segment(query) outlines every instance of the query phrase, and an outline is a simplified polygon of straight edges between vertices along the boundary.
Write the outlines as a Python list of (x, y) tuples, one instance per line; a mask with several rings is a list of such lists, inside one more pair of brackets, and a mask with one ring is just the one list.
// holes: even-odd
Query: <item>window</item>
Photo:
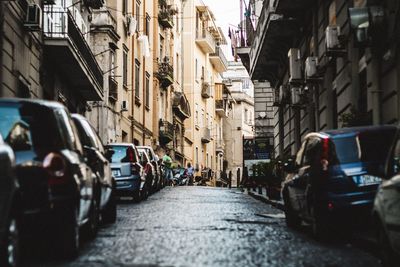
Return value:
[(115, 68), (116, 70), (115, 61), (115, 51), (111, 50), (110, 53), (110, 76), (113, 78), (115, 78)]
[(145, 35), (148, 36), (148, 37), (150, 41), (150, 19), (151, 19), (149, 14), (147, 12), (146, 14), (145, 29)]
[(135, 60), (135, 96), (137, 100), (140, 100), (140, 63), (136, 58)]
[(128, 53), (124, 48), (123, 55), (123, 84), (126, 89), (128, 82)]
[(126, 15), (127, 14), (128, 6), (128, 0), (123, 0), (122, 3), (122, 11), (123, 15)]
[(150, 75), (147, 71), (146, 73), (146, 77), (145, 90), (145, 104), (146, 108), (148, 108), (149, 110), (150, 104)]
[(197, 102), (195, 105), (195, 125), (198, 126), (199, 124), (199, 112), (198, 107), (199, 109)]
[(201, 114), (200, 123), (200, 127), (203, 127), (204, 125), (204, 115), (205, 117), (204, 109), (202, 109)]
[(140, 31), (140, 7), (141, 3), (140, 1), (136, 1), (136, 15), (137, 27), (137, 31)]
[(201, 73), (201, 80), (204, 81), (205, 77), (205, 70), (204, 66), (202, 66)]
[(161, 34), (160, 37), (160, 56), (159, 54), (161, 60), (162, 58), (163, 60), (164, 54), (164, 38)]
[(244, 112), (244, 118), (243, 120), (246, 124), (248, 121), (248, 109), (245, 109)]
[(199, 60), (195, 59), (195, 79), (197, 82), (198, 78), (198, 61)]
[(196, 165), (196, 169), (198, 169), (199, 161), (199, 154), (198, 147), (196, 147), (195, 160)]

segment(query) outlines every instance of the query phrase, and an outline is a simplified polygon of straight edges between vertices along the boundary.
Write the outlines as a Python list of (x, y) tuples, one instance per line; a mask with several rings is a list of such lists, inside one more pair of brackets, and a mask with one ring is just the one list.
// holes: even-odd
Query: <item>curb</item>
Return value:
[(250, 191), (248, 191), (248, 195), (256, 199), (272, 206), (283, 211), (284, 211), (284, 204), (282, 202), (271, 200), (265, 197)]

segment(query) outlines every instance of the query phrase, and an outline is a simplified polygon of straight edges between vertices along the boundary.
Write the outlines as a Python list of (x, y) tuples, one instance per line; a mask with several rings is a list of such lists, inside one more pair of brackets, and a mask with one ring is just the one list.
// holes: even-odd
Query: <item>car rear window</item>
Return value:
[(135, 151), (132, 147), (128, 146), (109, 146), (114, 152), (113, 156), (112, 154), (111, 162), (114, 163), (118, 163), (131, 162), (130, 158), (129, 153), (134, 153), (134, 162), (138, 161), (137, 160), (137, 156)]
[(333, 138), (334, 148), (336, 158), (340, 164), (359, 162), (384, 162), (387, 156), (387, 154), (392, 143), (395, 134), (395, 130), (384, 130), (378, 131), (364, 132), (354, 136), (339, 137)]
[(46, 108), (39, 105), (28, 103), (0, 103), (0, 132), (3, 137), (5, 142), (9, 144), (12, 149), (17, 152), (21, 151), (38, 150), (45, 152), (53, 149), (57, 150), (62, 148), (63, 144), (54, 114)]

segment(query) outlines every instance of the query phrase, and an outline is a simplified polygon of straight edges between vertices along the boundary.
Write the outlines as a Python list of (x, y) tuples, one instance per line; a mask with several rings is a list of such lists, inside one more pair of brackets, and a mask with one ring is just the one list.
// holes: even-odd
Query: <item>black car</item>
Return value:
[(85, 155), (88, 159), (88, 163), (92, 170), (96, 174), (97, 180), (95, 194), (95, 198), (101, 217), (103, 223), (115, 223), (117, 215), (115, 193), (115, 179), (112, 177), (110, 164), (112, 154), (112, 150), (105, 150), (101, 140), (94, 129), (84, 117), (78, 114), (72, 114), (72, 118), (77, 128), (81, 143), (82, 143)]
[(384, 178), (378, 189), (374, 203), (373, 211), (373, 215), (375, 230), (374, 232), (377, 233), (377, 238), (380, 245), (383, 264), (385, 266), (398, 266), (400, 262), (400, 130), (398, 130), (395, 140), (394, 145), (391, 150), (384, 169), (382, 173), (376, 173)]
[(20, 203), (19, 186), (14, 172), (15, 160), (14, 154), (11, 148), (4, 144), (2, 137), (0, 136), (0, 200), (0, 266), (12, 267), (13, 266), (18, 266), (19, 261), (20, 241), (19, 233), (20, 217)]
[(78, 137), (75, 127), (69, 114), (65, 107), (59, 103), (39, 100), (17, 99), (0, 99), (0, 132), (7, 144), (13, 149), (16, 159), (16, 173), (21, 193), (21, 209), (22, 213), (21, 226), (22, 235), (27, 236), (35, 233), (40, 234), (41, 239), (44, 235), (57, 246), (57, 250), (63, 257), (71, 257), (76, 256), (79, 250), (80, 231), (81, 227), (89, 233), (96, 231), (94, 211), (93, 192), (95, 177), (85, 161), (83, 149)]
[(312, 225), (313, 233), (318, 237), (323, 237), (332, 229), (350, 229), (355, 226), (366, 226), (366, 219), (370, 214), (377, 189), (381, 181), (381, 177), (372, 175), (377, 170), (383, 168), (388, 152), (392, 144), (396, 130), (395, 126), (370, 126), (372, 127), (349, 128), (308, 134), (305, 138), (293, 164), (286, 165), (285, 169), (288, 173), (283, 185), (282, 194), (284, 201), (287, 226), (297, 227), (303, 219)]

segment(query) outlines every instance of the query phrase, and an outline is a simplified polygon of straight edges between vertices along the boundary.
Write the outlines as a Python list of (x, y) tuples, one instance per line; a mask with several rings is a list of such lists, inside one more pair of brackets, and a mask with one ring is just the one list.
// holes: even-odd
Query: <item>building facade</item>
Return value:
[(247, 72), (247, 71), (241, 62), (229, 62), (227, 71), (223, 75), (224, 80), (228, 86), (233, 100), (233, 110), (225, 120), (224, 129), (224, 133), (226, 160), (225, 166), (226, 166), (225, 173), (232, 173), (232, 186), (238, 186), (238, 172), (240, 176), (239, 180), (243, 175), (244, 160), (243, 155), (243, 139), (250, 139), (254, 138), (255, 121), (254, 98), (254, 87)]
[(183, 75), (183, 88), (192, 109), (192, 116), (185, 121), (185, 127), (184, 150), (189, 162), (193, 163), (195, 167), (197, 177), (210, 171), (214, 174), (212, 178), (217, 178), (223, 169), (222, 163), (224, 159), (220, 149), (223, 149), (223, 118), (228, 111), (229, 105), (222, 104), (221, 108), (224, 112), (216, 112), (217, 101), (224, 100), (224, 96), (226, 88), (223, 84), (221, 74), (227, 69), (227, 62), (220, 46), (226, 44), (226, 40), (221, 30), (216, 24), (215, 18), (211, 10), (201, 0), (189, 0), (185, 2), (183, 15), (185, 19), (183, 26), (183, 54), (184, 60)]
[(267, 80), (274, 89), (275, 116), (275, 154), (283, 158), (294, 154), (298, 149), (305, 134), (309, 132), (350, 126), (393, 123), (397, 122), (400, 114), (399, 103), (400, 86), (398, 80), (399, 61), (397, 52), (399, 21), (395, 15), (398, 10), (397, 1), (374, 1), (360, 0), (346, 1), (342, 0), (330, 1), (311, 0), (294, 3), (285, 0), (275, 1), (264, 1), (262, 8), (257, 11), (260, 15), (257, 21), (249, 15), (246, 25), (246, 41), (238, 51), (253, 80)]

